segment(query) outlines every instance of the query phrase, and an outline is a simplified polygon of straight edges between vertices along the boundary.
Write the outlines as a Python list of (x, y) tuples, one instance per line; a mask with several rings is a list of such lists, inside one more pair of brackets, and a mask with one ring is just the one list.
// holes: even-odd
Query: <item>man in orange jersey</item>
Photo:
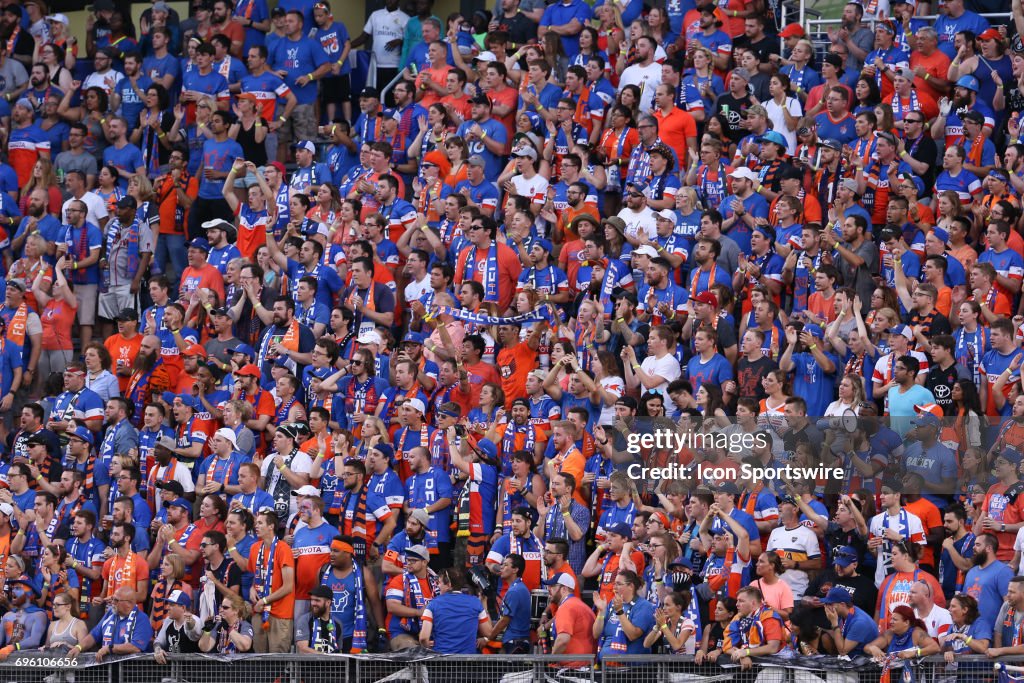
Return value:
[(293, 634), (293, 618), (295, 606), (295, 561), (291, 547), (276, 537), (276, 532), (279, 522), (278, 517), (273, 511), (265, 510), (256, 515), (255, 530), (258, 540), (250, 549), (248, 569), (254, 576), (249, 599), (253, 603), (254, 649), (258, 652), (286, 653), (291, 649)]
[(110, 533), (109, 544), (114, 552), (104, 563), (102, 571), (103, 587), (99, 597), (92, 598), (93, 612), (97, 617), (102, 614), (106, 605), (113, 604), (115, 593), (122, 588), (132, 592), (131, 599), (140, 605), (148, 598), (149, 568), (143, 555), (132, 551), (131, 548), (136, 529), (130, 522), (114, 523)]

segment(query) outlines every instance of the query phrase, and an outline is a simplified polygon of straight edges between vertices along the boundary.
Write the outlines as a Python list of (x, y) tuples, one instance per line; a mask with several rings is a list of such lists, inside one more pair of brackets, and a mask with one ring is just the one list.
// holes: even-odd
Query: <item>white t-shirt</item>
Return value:
[[(1024, 527), (1020, 528), (1018, 531), (1014, 543), (1013, 548), (1015, 552), (1021, 552), (1024, 557)], [(1017, 576), (1024, 576), (1024, 562), (1021, 562), (1017, 572)]]
[[(106, 203), (96, 194), (88, 190), (80, 199), (86, 204), (88, 210), (86, 220), (87, 222), (102, 228), (102, 220), (107, 218), (109, 214)], [(67, 210), (72, 201), (79, 201), (72, 198), (64, 202), (61, 209), (62, 225), (69, 225)]]
[[(289, 468), (293, 473), (300, 474), (310, 474), (313, 466), (313, 462), (305, 452), (299, 451), (292, 460)], [(271, 477), (271, 473), (276, 465), (275, 457), (276, 453), (272, 453), (269, 457), (265, 458), (261, 468), (261, 474), (265, 481), (270, 481)], [(298, 496), (290, 496), (289, 519), (298, 512)]]
[(618, 93), (627, 85), (635, 85), (641, 88), (641, 95), (639, 105), (639, 110), (644, 113), (649, 113), (652, 107), (655, 90), (661, 83), (662, 66), (658, 61), (653, 61), (649, 66), (643, 67), (638, 64), (631, 65), (624, 70), (620, 77)]
[(933, 605), (930, 612), (926, 617), (921, 615), (919, 611), (915, 608), (915, 613), (924, 623), (930, 636), (936, 638), (946, 633), (952, 625), (952, 618), (948, 610), (937, 605)]
[[(396, 68), (400, 65), (401, 49), (389, 51), (385, 46), (390, 42), (396, 39), (400, 40), (404, 39), (404, 31), (410, 17), (400, 10), (390, 12), (385, 9), (378, 9), (371, 14), (364, 27), (364, 32), (372, 37), (372, 51), (378, 68)], [(383, 87), (385, 84), (378, 83), (377, 88)]]
[[(172, 480), (181, 484), (184, 493), (195, 492), (195, 487), (190, 470), (179, 462), (174, 468)], [(163, 466), (158, 466), (154, 482), (164, 482), (167, 468)]]
[[(616, 400), (624, 395), (625, 389), (625, 383), (623, 378), (615, 376), (611, 377), (606, 377), (600, 380), (600, 385), (603, 390), (612, 394), (616, 397)], [(615, 418), (614, 401), (612, 405), (603, 405), (599, 419), (597, 424), (606, 425), (610, 425), (614, 423)]]
[(549, 184), (548, 180), (538, 173), (528, 180), (523, 174), (517, 174), (511, 178), (511, 182), (518, 195), (530, 199), (533, 204), (542, 204), (545, 202)]
[[(793, 155), (796, 151), (797, 142), (795, 129), (790, 131), (786, 124), (782, 106), (775, 103), (774, 99), (769, 99), (761, 103), (765, 109), (769, 119), (773, 124), (772, 129), (780, 133), (786, 138), (788, 147), (787, 153)], [(787, 97), (784, 102), (785, 107), (787, 108), (791, 116), (798, 120), (802, 115), (802, 108), (799, 101), (795, 98)]]
[(430, 274), (428, 272), (421, 281), (413, 281), (406, 285), (404, 292), (405, 302), (417, 301), (431, 290), (430, 283)]
[(645, 235), (648, 240), (653, 241), (657, 238), (656, 214), (649, 206), (645, 206), (641, 211), (637, 212), (628, 208), (623, 209), (616, 215), (625, 222), (626, 226), (624, 233), (626, 236), (635, 237), (639, 235)]
[[(902, 509), (900, 515), (891, 516), (885, 511), (874, 516), (871, 520), (869, 526), (869, 538), (875, 537), (884, 538), (884, 532), (887, 527), (900, 532), (904, 539), (923, 545), (927, 544), (923, 525), (919, 517), (912, 513)], [(889, 543), (885, 542), (876, 549), (878, 559), (876, 567), (875, 578), (876, 587), (880, 587), (891, 568), (891, 553), (889, 549)], [(905, 527), (901, 529), (901, 515), (906, 515)]]
[[(780, 526), (771, 531), (765, 551), (781, 551), (783, 557), (800, 562), (820, 557), (820, 546), (816, 535), (809, 527), (799, 525), (791, 529)], [(799, 601), (803, 596), (809, 584), (808, 573), (802, 569), (787, 569), (780, 577), (791, 588), (795, 602)]]
[(667, 388), (670, 383), (680, 377), (682, 373), (678, 360), (670, 353), (659, 359), (652, 355), (647, 356), (641, 364), (641, 369), (646, 373), (662, 377), (665, 381), (652, 389), (643, 388), (642, 393), (649, 391), (654, 391), (662, 394), (663, 400), (667, 407), (670, 400), (667, 394)]

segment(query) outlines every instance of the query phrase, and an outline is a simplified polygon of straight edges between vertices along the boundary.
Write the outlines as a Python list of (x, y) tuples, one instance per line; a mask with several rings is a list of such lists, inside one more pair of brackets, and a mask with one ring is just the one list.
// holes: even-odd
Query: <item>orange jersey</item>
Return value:
[[(263, 597), (264, 593), (259, 591), (269, 572), (270, 577), (270, 593), (277, 591), (282, 586), (284, 569), (289, 568), (295, 571), (295, 561), (291, 547), (282, 541), (277, 541), (273, 556), (273, 570), (269, 571), (270, 554), (270, 548), (263, 550), (261, 559), (261, 552), (265, 543), (261, 540), (257, 540), (253, 545), (249, 553), (248, 571), (254, 575), (253, 587), (257, 589), (257, 597)], [(294, 615), (295, 592), (293, 591), (272, 602), (270, 612), (272, 617), (280, 619), (292, 619)]]

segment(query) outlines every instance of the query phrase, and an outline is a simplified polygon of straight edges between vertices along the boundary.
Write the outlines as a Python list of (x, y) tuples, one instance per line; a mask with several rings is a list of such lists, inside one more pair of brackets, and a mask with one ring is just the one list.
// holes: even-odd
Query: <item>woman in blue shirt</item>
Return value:
[(614, 600), (608, 601), (598, 594), (594, 594), (594, 605), (598, 615), (593, 628), (593, 635), (598, 641), (598, 659), (602, 661), (605, 657), (622, 655), (650, 654), (652, 649), (644, 644), (644, 637), (656, 625), (654, 604), (637, 595), (642, 582), (635, 572), (628, 570), (620, 570), (614, 581)]

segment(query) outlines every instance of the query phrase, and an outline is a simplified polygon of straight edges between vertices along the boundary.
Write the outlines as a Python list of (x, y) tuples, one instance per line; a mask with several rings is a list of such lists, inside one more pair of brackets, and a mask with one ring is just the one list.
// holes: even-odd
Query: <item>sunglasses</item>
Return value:
[(643, 195), (642, 193), (638, 192), (627, 192), (628, 196), (636, 198), (642, 197)]

